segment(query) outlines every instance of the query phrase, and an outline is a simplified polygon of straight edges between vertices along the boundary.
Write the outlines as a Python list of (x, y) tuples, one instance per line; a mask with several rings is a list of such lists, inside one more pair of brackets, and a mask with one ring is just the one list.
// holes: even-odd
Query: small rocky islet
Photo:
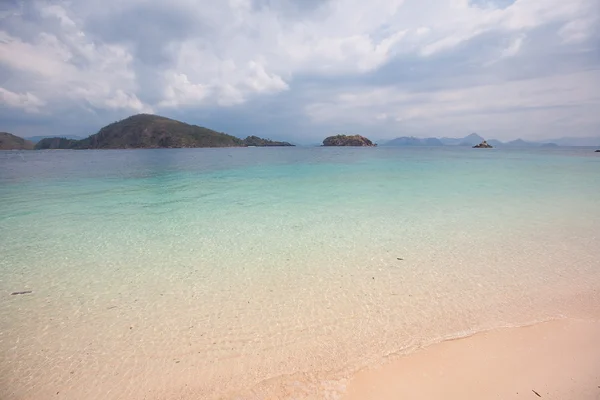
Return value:
[(373, 147), (377, 145), (367, 138), (360, 135), (336, 135), (334, 136), (330, 136), (323, 140), (323, 146), (345, 146), (368, 147)]
[(482, 142), (472, 147), (475, 148), (492, 148), (494, 147), (489, 144), (488, 144), (486, 140), (483, 140)]

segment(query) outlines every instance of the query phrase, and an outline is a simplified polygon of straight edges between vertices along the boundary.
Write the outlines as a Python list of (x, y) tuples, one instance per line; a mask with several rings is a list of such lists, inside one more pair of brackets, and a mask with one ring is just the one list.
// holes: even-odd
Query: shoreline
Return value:
[[(466, 354), (457, 354), (453, 370), (460, 370), (464, 361), (474, 362), (457, 382), (467, 388), (480, 378), (477, 374), (489, 369), (485, 357), (478, 360), (475, 354), (468, 354), (471, 347), (485, 341), (481, 354), (500, 357), (506, 353), (517, 357), (524, 346), (531, 354), (552, 346), (543, 340), (549, 337), (559, 341), (554, 350), (559, 354), (550, 353), (558, 359), (564, 356), (560, 352), (582, 356), (577, 340), (569, 341), (568, 334), (573, 333), (577, 337), (591, 338), (596, 362), (592, 371), (598, 371), (590, 387), (598, 390), (587, 397), (578, 392), (568, 396), (549, 397), (538, 391), (544, 398), (600, 400), (600, 322), (600, 314), (597, 307), (598, 299), (595, 290), (588, 293), (562, 291), (563, 300), (569, 299), (569, 311), (544, 318), (511, 323), (507, 322), (489, 328), (459, 331), (393, 351), (360, 365), (345, 365), (338, 369), (332, 370), (318, 368), (306, 370), (299, 370), (291, 374), (275, 375), (259, 381), (246, 389), (221, 393), (210, 398), (244, 400), (280, 399), (383, 400), (414, 399), (466, 399), (470, 398), (495, 399), (522, 399), (523, 390), (514, 393), (500, 394), (497, 387), (488, 384), (476, 397), (468, 391), (451, 396), (445, 391), (433, 394), (422, 393), (420, 386), (413, 388), (415, 393), (395, 393), (403, 387), (394, 387), (395, 382), (402, 378), (402, 371), (397, 371), (397, 365), (408, 363), (406, 369), (420, 368), (423, 374), (430, 373), (422, 367), (434, 368), (439, 361), (440, 347), (442, 355), (446, 346), (465, 350)], [(542, 362), (530, 367), (543, 370), (554, 361)], [(424, 354), (432, 358), (428, 365), (420, 365), (419, 359)], [(513, 377), (521, 375), (520, 363), (516, 363)], [(425, 382), (422, 387), (444, 384), (444, 382)], [(194, 391), (186, 393), (182, 398), (194, 398)], [(390, 389), (390, 393), (377, 391), (386, 387)], [(503, 374), (495, 371), (490, 373), (499, 377)], [(572, 370), (581, 374), (581, 370), (573, 366)], [(525, 335), (526, 343), (518, 342)], [(558, 382), (558, 378), (552, 378), (554, 382)], [(382, 380), (380, 374), (386, 375)]]
[[(521, 376), (520, 363), (512, 368), (513, 376), (503, 376), (503, 372), (491, 370), (485, 360), (477, 360), (470, 348), (484, 337), (493, 336), (480, 353), (503, 356), (504, 352), (516, 355), (523, 346), (517, 339), (525, 332), (535, 332), (526, 345), (532, 347), (533, 352), (540, 350), (539, 338), (552, 337), (573, 324), (580, 326), (573, 332), (580, 337), (593, 338), (591, 349), (597, 361), (593, 370), (598, 372), (591, 387), (596, 388), (600, 383), (600, 321), (597, 292), (574, 292), (562, 289), (560, 302), (569, 312), (558, 313), (553, 317), (493, 327), (487, 329), (457, 331), (434, 340), (415, 342), (410, 346), (391, 351), (359, 363), (347, 363), (344, 347), (336, 346), (335, 357), (337, 365), (332, 368), (322, 362), (324, 354), (321, 349), (314, 347), (303, 354), (311, 354), (312, 365), (305, 369), (297, 363), (298, 357), (284, 359), (273, 369), (251, 370), (260, 365), (255, 357), (246, 359), (234, 354), (221, 362), (217, 374), (198, 364), (202, 359), (199, 352), (203, 347), (194, 346), (190, 349), (182, 349), (174, 355), (157, 354), (150, 359), (140, 359), (150, 363), (155, 367), (139, 369), (140, 364), (114, 365), (115, 358), (108, 352), (99, 362), (103, 369), (95, 375), (103, 377), (103, 382), (92, 384), (92, 375), (87, 371), (76, 380), (60, 382), (48, 380), (33, 392), (14, 392), (6, 397), (15, 399), (36, 397), (45, 398), (49, 389), (59, 391), (61, 399), (97, 398), (112, 378), (104, 373), (109, 365), (115, 366), (115, 371), (124, 371), (134, 379), (121, 380), (113, 386), (116, 396), (124, 395), (132, 399), (178, 398), (183, 399), (282, 399), (320, 399), (343, 400), (368, 399), (455, 399), (476, 398), (513, 399), (528, 398), (513, 393), (499, 393), (499, 386), (489, 382), (476, 397), (470, 392), (455, 394), (447, 386), (449, 377), (437, 376), (438, 380), (423, 381), (423, 376), (414, 376), (414, 370), (428, 375), (441, 362), (453, 361), (440, 356), (440, 348), (457, 345), (464, 350), (455, 357), (455, 365), (447, 369), (454, 372), (464, 369), (463, 374), (452, 379), (464, 387), (471, 388), (472, 384), (488, 378), (479, 374), (487, 368), (490, 374), (501, 378), (498, 383), (509, 387), (513, 378)], [(600, 387), (596, 393), (581, 393), (559, 387), (566, 395), (549, 397), (535, 387), (544, 398), (600, 400)], [(554, 346), (558, 351), (554, 358), (559, 359), (565, 354), (582, 354), (577, 344), (569, 342), (563, 335), (562, 342)], [(393, 340), (394, 335), (386, 334), (355, 340), (356, 345), (366, 349), (375, 343)], [(402, 392), (408, 388), (397, 385), (403, 378), (406, 369), (413, 372), (408, 379), (414, 394)], [(531, 369), (544, 369), (553, 363), (567, 365), (563, 362), (541, 357), (544, 361), (534, 364)], [(234, 381), (222, 373), (234, 369), (241, 381)], [(425, 393), (422, 388), (441, 387), (445, 391), (438, 393)], [(582, 377), (582, 371), (576, 365), (569, 368), (579, 373), (574, 378)], [(132, 326), (134, 337), (142, 326)], [(428, 355), (427, 362), (418, 361), (423, 354)], [(558, 382), (561, 376), (554, 376), (549, 381)], [(547, 392), (553, 395), (557, 388), (549, 388)], [(299, 355), (298, 351), (291, 351), (291, 355)], [(381, 388), (392, 392), (380, 393)], [(545, 308), (554, 307), (549, 302)], [(12, 385), (6, 380), (6, 388)], [(543, 344), (547, 349), (553, 345)]]
[(536, 323), (520, 327), (500, 328), (454, 339), (450, 338), (405, 355), (392, 355), (389, 360), (380, 365), (363, 369), (352, 375), (347, 381), (345, 393), (341, 396), (342, 400), (376, 399), (380, 400), (405, 399), (463, 399), (467, 398), (490, 399), (526, 399), (531, 398), (596, 400), (600, 398), (600, 320), (586, 320), (565, 318)]

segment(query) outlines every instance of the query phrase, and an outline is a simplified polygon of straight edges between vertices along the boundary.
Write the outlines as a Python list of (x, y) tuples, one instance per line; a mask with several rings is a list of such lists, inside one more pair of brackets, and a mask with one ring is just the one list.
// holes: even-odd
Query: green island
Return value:
[(31, 141), (27, 140), (15, 135), (5, 132), (0, 132), (0, 150), (30, 150), (34, 149), (34, 145)]
[(105, 126), (96, 133), (84, 139), (78, 140), (61, 137), (50, 137), (42, 139), (34, 145), (32, 142), (11, 134), (5, 133), (0, 134), (0, 150), (19, 150), (74, 149), (131, 149), (166, 148), (196, 148), (219, 147), (247, 147), (294, 146), (287, 142), (275, 141), (254, 136), (249, 136), (243, 139), (221, 132), (156, 115), (146, 114), (138, 114)]
[(377, 146), (372, 141), (365, 137), (358, 135), (337, 135), (328, 137), (323, 141), (323, 146), (355, 146), (370, 147)]

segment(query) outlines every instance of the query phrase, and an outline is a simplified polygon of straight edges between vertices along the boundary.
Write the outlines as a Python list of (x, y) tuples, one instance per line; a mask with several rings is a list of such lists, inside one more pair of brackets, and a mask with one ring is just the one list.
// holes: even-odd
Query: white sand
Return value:
[(558, 320), (526, 327), (502, 329), (478, 334), (467, 338), (440, 343), (404, 357), (399, 357), (379, 367), (361, 371), (349, 380), (344, 400), (455, 399), (525, 399), (600, 400), (600, 321)]

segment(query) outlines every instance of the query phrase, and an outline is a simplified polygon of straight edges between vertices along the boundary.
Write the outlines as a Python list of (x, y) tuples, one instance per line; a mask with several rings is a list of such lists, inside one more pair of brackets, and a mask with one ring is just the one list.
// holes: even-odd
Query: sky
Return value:
[(462, 137), (474, 131), (487, 138), (538, 140), (557, 137), (600, 136), (600, 0), (169, 0), (0, 0), (0, 130), (26, 137), (37, 135), (91, 135), (103, 126), (137, 113), (154, 113), (242, 137), (253, 135), (309, 144), (331, 134), (360, 134), (376, 140), (405, 136), (428, 137)]

